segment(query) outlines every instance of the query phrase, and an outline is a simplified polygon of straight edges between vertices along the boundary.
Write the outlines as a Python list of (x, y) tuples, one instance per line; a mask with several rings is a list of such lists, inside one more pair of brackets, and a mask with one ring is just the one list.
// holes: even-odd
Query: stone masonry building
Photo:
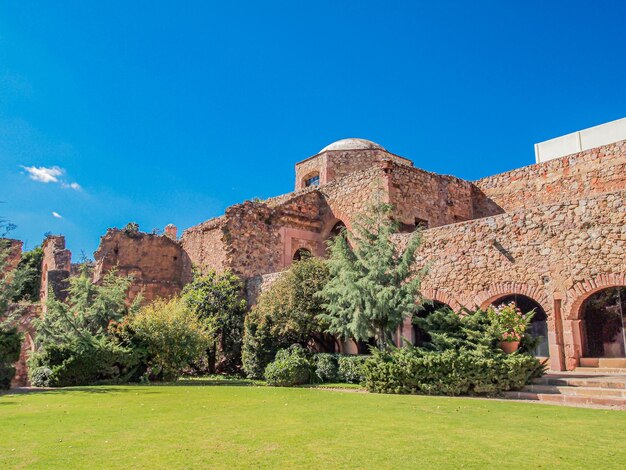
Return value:
[[(113, 229), (103, 236), (95, 256), (94, 281), (98, 283), (111, 268), (134, 277), (131, 298), (141, 291), (147, 300), (174, 295), (190, 280), (192, 267), (222, 271), (228, 268), (245, 280), (249, 298), (253, 302), (261, 289), (302, 255), (326, 256), (326, 241), (344, 227), (350, 230), (356, 215), (378, 200), (394, 205), (393, 216), (401, 226), (395, 241), (403, 246), (417, 227), (423, 228), (423, 244), (418, 254), (418, 263), (431, 266), (423, 284), (423, 297), (459, 310), (515, 301), (522, 309), (536, 309), (532, 332), (540, 341), (535, 353), (548, 358), (552, 370), (570, 370), (580, 366), (626, 367), (623, 312), (626, 308), (626, 263), (626, 140), (617, 141), (472, 182), (415, 168), (412, 162), (368, 140), (346, 139), (334, 143), (295, 165), (295, 192), (262, 201), (249, 201), (229, 207), (223, 215), (186, 229), (178, 239), (174, 226), (168, 226), (163, 236)], [(69, 255), (60, 237), (50, 237), (45, 241), (42, 293), (67, 279), (72, 270)], [(416, 332), (408, 318), (396, 337), (416, 341)], [(353, 352), (353, 347), (345, 343), (340, 346), (344, 352)]]

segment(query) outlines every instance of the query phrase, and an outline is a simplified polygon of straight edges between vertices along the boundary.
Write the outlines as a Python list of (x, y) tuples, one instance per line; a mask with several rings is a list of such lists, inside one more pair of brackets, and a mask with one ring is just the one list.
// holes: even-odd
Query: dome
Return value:
[(357, 138), (348, 138), (346, 139), (338, 140), (323, 148), (319, 153), (326, 152), (324, 151), (359, 150), (370, 149), (385, 150), (383, 147), (369, 140)]

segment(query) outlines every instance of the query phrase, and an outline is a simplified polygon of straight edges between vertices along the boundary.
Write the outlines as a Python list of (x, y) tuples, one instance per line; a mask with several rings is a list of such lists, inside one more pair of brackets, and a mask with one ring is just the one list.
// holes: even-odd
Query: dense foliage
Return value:
[(334, 351), (334, 340), (330, 335), (323, 333), (327, 325), (320, 318), (323, 311), (322, 300), (316, 295), (329, 280), (329, 272), (325, 262), (317, 258), (311, 258), (296, 262), (265, 291), (261, 295), (257, 304), (246, 317), (242, 356), (243, 369), (250, 378), (261, 378), (267, 364), (271, 362), (279, 349), (286, 348), (293, 344), (298, 344), (319, 351)]
[(174, 298), (170, 300), (158, 300), (142, 308), (136, 313), (129, 315), (117, 328), (118, 336), (123, 339), (123, 343), (136, 352), (140, 357), (140, 362), (147, 366), (147, 377), (152, 380), (176, 380), (183, 370), (199, 359), (206, 349), (211, 339), (210, 335), (193, 310), (190, 310), (180, 298)]
[(15, 369), (12, 364), (18, 360), (21, 346), (22, 336), (15, 327), (0, 324), (0, 390), (9, 388), (12, 380), (15, 374)]
[(280, 350), (276, 355), (274, 361), (268, 364), (264, 373), (268, 385), (277, 386), (292, 386), (306, 384), (310, 383), (313, 378), (313, 371), (305, 350), (301, 346), (296, 344), (286, 349)]
[(493, 316), (483, 311), (469, 312), (461, 316), (447, 308), (432, 313), (426, 317), (415, 320), (428, 336), (427, 341), (420, 347), (393, 348), (387, 351), (377, 351), (364, 364), (364, 384), (369, 391), (385, 393), (415, 393), (445, 395), (460, 395), (471, 394), (498, 395), (504, 391), (518, 389), (527, 384), (530, 380), (543, 374), (544, 366), (533, 356), (522, 351), (509, 355), (505, 354), (497, 345), (501, 340), (501, 330)]
[(312, 361), (316, 377), (320, 382), (331, 383), (359, 383), (363, 381), (363, 365), (369, 356), (359, 355), (348, 355), (320, 353), (313, 356)]
[(344, 231), (330, 243), (331, 256), (328, 262), (331, 278), (320, 294), (327, 312), (320, 315), (320, 319), (328, 323), (327, 331), (343, 338), (353, 338), (359, 341), (366, 341), (375, 336), (379, 349), (385, 349), (389, 343), (391, 336), (404, 319), (417, 311), (422, 272), (414, 269), (414, 256), (421, 240), (419, 229), (411, 238), (405, 250), (400, 251), (391, 236), (397, 232), (398, 226), (392, 219), (392, 205), (378, 204), (367, 213), (360, 215), (353, 224), (353, 232)]
[(20, 261), (16, 269), (15, 276), (20, 279), (20, 284), (16, 289), (13, 299), (15, 301), (23, 301), (38, 302), (40, 294), (41, 274), (43, 255), (43, 249), (39, 246), (32, 250), (22, 253)]
[[(53, 298), (48, 301), (46, 314), (35, 322), (37, 351), (29, 358), (29, 372), (32, 381), (41, 377), (47, 377), (48, 385), (55, 386), (78, 385), (128, 380), (135, 375), (138, 365), (137, 355), (133, 351), (118, 344), (115, 338), (108, 331), (110, 325), (123, 319), (128, 314), (137, 310), (138, 301), (129, 307), (126, 303), (126, 293), (130, 283), (130, 278), (119, 277), (115, 271), (108, 273), (100, 285), (92, 284), (87, 268), (83, 267), (80, 275), (70, 279), (67, 301), (63, 302)], [(44, 385), (34, 381), (34, 385)]]
[(195, 271), (193, 281), (184, 288), (182, 298), (187, 307), (194, 311), (208, 333), (210, 339), (207, 351), (209, 373), (222, 372), (233, 372), (238, 370), (241, 364), (241, 349), (244, 325), (244, 321), (247, 305), (243, 295), (243, 286), (241, 280), (235, 275), (228, 271), (219, 274), (213, 271), (203, 274)]

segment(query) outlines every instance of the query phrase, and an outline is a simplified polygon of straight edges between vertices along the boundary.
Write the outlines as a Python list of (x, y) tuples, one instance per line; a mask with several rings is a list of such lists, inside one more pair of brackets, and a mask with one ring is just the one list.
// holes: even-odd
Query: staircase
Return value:
[(541, 378), (534, 380), (532, 384), (525, 387), (520, 391), (514, 392), (505, 392), (505, 397), (511, 399), (540, 401), (545, 403), (575, 406), (626, 410), (626, 368), (616, 367), (612, 368), (580, 367), (571, 372), (550, 373)]

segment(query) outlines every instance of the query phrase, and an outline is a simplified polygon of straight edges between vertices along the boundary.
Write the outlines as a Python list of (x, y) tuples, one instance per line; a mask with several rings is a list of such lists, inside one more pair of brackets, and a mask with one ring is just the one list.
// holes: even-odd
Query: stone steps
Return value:
[(605, 408), (626, 410), (626, 374), (613, 373), (606, 369), (598, 369), (588, 372), (579, 368), (573, 372), (556, 373), (550, 374), (535, 380), (520, 391), (506, 392), (505, 397), (511, 399), (537, 401), (548, 403), (572, 406)]

